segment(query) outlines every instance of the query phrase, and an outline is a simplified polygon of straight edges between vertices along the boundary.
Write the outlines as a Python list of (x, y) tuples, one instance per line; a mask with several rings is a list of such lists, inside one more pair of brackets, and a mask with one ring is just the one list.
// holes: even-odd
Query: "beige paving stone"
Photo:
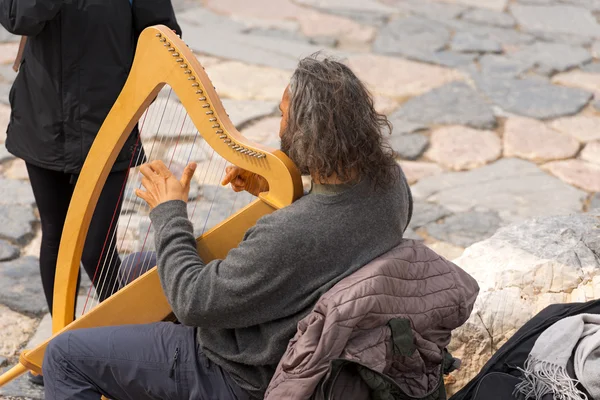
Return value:
[(388, 114), (395, 110), (398, 107), (399, 103), (388, 97), (379, 95), (374, 95), (373, 98), (376, 111), (383, 114)]
[(413, 161), (401, 161), (399, 163), (406, 177), (409, 184), (411, 185), (417, 182), (421, 179), (439, 174), (443, 172), (443, 169), (438, 165), (434, 163), (427, 162)]
[(4, 43), (0, 44), (0, 64), (10, 64), (12, 65), (16, 57), (18, 51), (19, 43)]
[(215, 65), (220, 63), (224, 61), (221, 59), (207, 55), (201, 54), (196, 54), (196, 57), (201, 64), (204, 68), (208, 68)]
[(552, 79), (552, 83), (570, 87), (578, 88), (590, 91), (596, 93), (600, 93), (600, 73), (596, 73), (586, 72), (578, 70), (567, 72), (555, 75)]
[(282, 95), (289, 82), (292, 72), (266, 67), (250, 65), (235, 61), (230, 61), (212, 66), (209, 73), (210, 78), (220, 96), (243, 100), (244, 99), (273, 100), (279, 101), (282, 97)]
[(518, 157), (538, 162), (566, 159), (574, 156), (579, 150), (579, 142), (570, 136), (556, 131), (550, 128), (543, 123), (533, 119), (518, 117), (511, 117), (506, 122), (503, 140), (504, 142), (504, 153), (505, 157)]
[(240, 15), (257, 18), (266, 19), (294, 19), (297, 14), (305, 9), (294, 4), (288, 0), (255, 0), (251, 1), (243, 0), (204, 0), (205, 6), (212, 10), (225, 15)]
[(582, 142), (588, 142), (598, 140), (600, 140), (600, 117), (593, 116), (577, 115), (579, 116), (568, 117), (555, 120), (551, 123), (551, 127), (556, 130), (571, 136)]
[(280, 122), (282, 117), (267, 117), (242, 130), (241, 132), (244, 136), (253, 141), (261, 144), (265, 144), (279, 140)]
[(581, 160), (566, 160), (551, 162), (543, 165), (543, 168), (567, 183), (580, 188), (589, 192), (600, 192), (600, 165)]
[(26, 342), (36, 329), (37, 324), (37, 320), (13, 311), (4, 305), (0, 305), (0, 355), (7, 357), (11, 357), (16, 355), (21, 346)]
[(476, 168), (482, 166), (499, 158), (502, 153), (502, 146), (500, 138), (493, 131), (487, 131), (477, 130), (461, 126), (451, 126), (438, 129), (434, 131), (431, 137), (431, 144), (425, 156), (451, 170), (464, 170)]
[(29, 178), (25, 162), (21, 159), (17, 159), (12, 162), (10, 166), (6, 169), (4, 173), (5, 177), (7, 177), (11, 179), (15, 179), (28, 180)]
[(376, 31), (374, 27), (366, 26), (358, 23), (347, 18), (315, 12), (309, 13), (300, 13), (297, 17), (302, 33), (309, 37), (337, 37), (342, 38), (346, 42), (366, 43), (370, 41), (374, 38)]
[(392, 57), (369, 54), (350, 56), (347, 63), (361, 80), (367, 84), (372, 93), (400, 99), (422, 94), (432, 89), (452, 81), (464, 79), (463, 75), (456, 71), (450, 69)]
[(435, 242), (431, 243), (428, 243), (427, 246), (438, 254), (445, 258), (449, 260), (453, 260), (463, 255), (465, 249), (445, 242)]
[(600, 141), (594, 141), (596, 142), (591, 142), (587, 144), (581, 153), (581, 159), (595, 164), (600, 165)]

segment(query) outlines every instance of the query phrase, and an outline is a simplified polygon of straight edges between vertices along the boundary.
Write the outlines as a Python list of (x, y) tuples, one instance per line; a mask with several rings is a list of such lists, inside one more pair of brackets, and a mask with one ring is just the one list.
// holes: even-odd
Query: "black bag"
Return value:
[[(521, 374), (517, 367), (522, 368), (539, 335), (552, 325), (563, 318), (585, 313), (594, 314), (600, 314), (600, 300), (595, 300), (585, 303), (574, 303), (550, 305), (535, 316), (516, 332), (493, 356), (482, 368), (479, 373), (464, 387), (448, 400), (506, 400), (517, 399), (512, 394)], [(549, 395), (547, 399), (551, 400), (553, 396)]]

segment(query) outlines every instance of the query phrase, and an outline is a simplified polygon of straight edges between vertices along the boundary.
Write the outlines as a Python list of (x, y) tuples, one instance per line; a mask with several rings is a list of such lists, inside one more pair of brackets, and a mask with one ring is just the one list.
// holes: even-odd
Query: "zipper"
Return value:
[(169, 376), (172, 378), (174, 377), (176, 367), (179, 356), (179, 348), (176, 348)]

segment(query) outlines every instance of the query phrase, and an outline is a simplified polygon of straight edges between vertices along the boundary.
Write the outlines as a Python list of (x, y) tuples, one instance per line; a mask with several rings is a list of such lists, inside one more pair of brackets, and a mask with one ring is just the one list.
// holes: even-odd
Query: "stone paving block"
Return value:
[(423, 178), (411, 188), (415, 198), (437, 203), (456, 213), (469, 211), (477, 207), (496, 212), (504, 221), (515, 222), (533, 217), (551, 215), (562, 215), (581, 212), (587, 193), (572, 186), (545, 172), (530, 162), (517, 159), (502, 159), (489, 165), (466, 172), (449, 172)]
[(550, 128), (543, 123), (533, 119), (518, 117), (510, 117), (506, 122), (503, 136), (505, 157), (518, 157), (523, 158), (537, 162), (565, 159), (573, 157), (578, 153), (580, 146), (579, 142), (571, 136), (556, 131)]
[(230, 99), (223, 99), (222, 102), (230, 118), (235, 126), (238, 127), (243, 125), (253, 120), (264, 116), (273, 114), (277, 110), (279, 102), (275, 101), (236, 100)]
[(596, 41), (592, 46), (591, 50), (593, 55), (595, 58), (600, 59), (600, 41)]
[(431, 138), (431, 145), (425, 156), (450, 170), (463, 170), (476, 168), (498, 159), (502, 154), (502, 144), (500, 139), (493, 131), (484, 131), (476, 130), (461, 126), (452, 126), (438, 129), (433, 132)]
[(470, 22), (485, 25), (490, 25), (497, 26), (505, 28), (511, 28), (515, 26), (516, 22), (514, 18), (509, 14), (486, 9), (473, 8), (466, 12), (462, 15), (462, 19)]
[(46, 301), (43, 293), (39, 271), (39, 260), (34, 257), (23, 257), (12, 261), (0, 262), (0, 303), (5, 305), (16, 311), (26, 313), (39, 314), (47, 311)]
[(12, 357), (18, 354), (21, 347), (25, 344), (29, 337), (35, 330), (37, 324), (37, 320), (28, 316), (23, 315), (15, 311), (10, 309), (6, 306), (0, 304), (0, 354), (6, 357)]
[[(10, 117), (11, 111), (10, 107), (6, 105), (0, 104), (0, 143), (4, 143), (6, 139), (6, 129), (8, 125)], [(0, 149), (6, 147), (4, 146), (0, 146)], [(0, 152), (1, 154), (1, 149)]]
[(18, 42), (20, 41), (20, 37), (16, 35), (14, 35), (5, 30), (4, 28), (0, 26), (0, 41), (1, 43), (12, 42)]
[(210, 77), (220, 96), (227, 97), (238, 100), (265, 100), (271, 103), (280, 101), (291, 76), (289, 71), (259, 66), (249, 65), (239, 62), (229, 61), (213, 66), (210, 72)]
[(431, 223), (425, 226), (428, 234), (436, 239), (462, 247), (467, 247), (475, 243), (486, 239), (492, 236), (502, 224), (502, 221), (496, 212), (486, 212), (470, 211), (450, 216), (440, 223)]
[(582, 8), (567, 5), (536, 6), (515, 4), (510, 7), (512, 14), (517, 20), (522, 29), (526, 31), (537, 31), (570, 34), (581, 36), (596, 37), (600, 37), (600, 26), (595, 18), (590, 11)]
[(600, 140), (595, 142), (591, 142), (586, 145), (581, 153), (581, 159), (595, 164), (600, 165)]
[[(6, 396), (10, 399), (18, 398), (21, 399), (23, 398), (29, 400), (44, 400), (44, 390), (42, 386), (35, 385), (30, 382), (26, 374), (14, 380), (2, 387), (0, 387), (0, 396)], [(6, 372), (12, 365), (9, 367), (3, 368), (0, 373)]]
[(403, 12), (422, 16), (435, 21), (442, 21), (457, 18), (468, 10), (468, 7), (463, 5), (424, 0), (392, 0), (388, 2), (398, 10)]
[(505, 111), (524, 116), (540, 119), (546, 119), (562, 117), (576, 114), (585, 107), (591, 98), (593, 94), (582, 90), (557, 86), (538, 80), (529, 78), (520, 80), (514, 79), (499, 80), (492, 78), (476, 79), (476, 83), (491, 100)]
[(418, 200), (415, 200), (413, 206), (413, 214), (409, 226), (413, 229), (417, 229), (431, 223), (437, 222), (439, 220), (452, 214), (453, 213), (441, 205)]
[(502, 53), (502, 48), (500, 43), (486, 37), (486, 35), (479, 35), (468, 32), (457, 32), (454, 36), (450, 45), (452, 49), (459, 52), (474, 53)]
[(0, 188), (2, 188), (5, 193), (10, 193), (10, 196), (0, 196), (0, 205), (30, 205), (35, 203), (33, 192), (29, 183), (18, 180), (6, 179), (0, 178)]
[(400, 161), (399, 163), (406, 177), (409, 184), (412, 185), (424, 178), (437, 175), (442, 173), (443, 169), (438, 165), (434, 163), (429, 162), (409, 161)]
[(600, 140), (600, 117), (583, 115), (578, 115), (576, 116), (558, 119), (551, 123), (552, 128), (556, 130), (569, 135), (584, 143), (597, 140)]
[(596, 193), (592, 198), (590, 202), (590, 210), (599, 210), (600, 208), (600, 193)]
[(555, 75), (552, 79), (552, 83), (575, 88), (580, 88), (600, 95), (600, 73), (595, 73), (585, 72), (577, 70), (574, 70)]
[(349, 57), (348, 64), (357, 76), (368, 86), (372, 93), (400, 99), (411, 96), (419, 95), (449, 82), (464, 79), (463, 75), (455, 71), (441, 67), (396, 58), (376, 55), (365, 54)]
[(406, 102), (393, 114), (391, 118), (402, 118), (406, 120), (426, 124), (466, 125), (471, 127), (483, 129), (495, 127), (496, 121), (491, 108), (477, 92), (464, 83), (460, 82), (454, 82), (435, 89), (421, 96), (412, 98)]
[(330, 10), (352, 11), (368, 13), (382, 13), (380, 14), (392, 13), (396, 11), (396, 9), (375, 0), (294, 0), (295, 3), (321, 9)]
[(569, 69), (586, 63), (592, 60), (591, 54), (585, 49), (581, 47), (554, 43), (536, 43), (532, 45), (524, 47), (515, 53), (509, 55), (509, 57), (514, 59), (519, 60), (525, 64), (536, 65), (538, 72), (545, 75), (549, 75)]
[(433, 24), (432, 21), (420, 17), (412, 16), (404, 16), (391, 21), (380, 30), (373, 44), (373, 51), (386, 54), (410, 54), (418, 52), (427, 54), (442, 50), (450, 40), (450, 34), (449, 30), (438, 24)]
[(2, 163), (8, 161), (9, 161), (15, 158), (6, 148), (4, 144), (0, 144), (0, 163)]
[(495, 10), (496, 11), (503, 11), (506, 7), (508, 0), (435, 0), (442, 2), (477, 7)]
[(533, 31), (529, 32), (538, 39), (544, 42), (548, 42), (566, 44), (576, 46), (582, 46), (587, 47), (591, 44), (594, 39), (593, 37), (583, 36), (568, 34), (552, 32), (545, 32)]
[(543, 168), (567, 183), (590, 192), (600, 192), (600, 165), (581, 160), (566, 160), (564, 161), (555, 161), (544, 165)]
[(531, 61), (519, 60), (513, 58), (509, 58), (503, 55), (485, 54), (479, 59), (480, 71), (483, 76), (491, 76), (495, 78), (511, 78), (518, 77), (532, 67), (533, 65)]
[(7, 261), (12, 260), (18, 257), (20, 252), (19, 248), (10, 243), (5, 240), (0, 240), (0, 261)]
[(389, 138), (389, 142), (395, 154), (403, 159), (412, 160), (418, 159), (423, 153), (429, 145), (429, 140), (426, 136), (419, 133), (409, 133), (402, 135), (394, 134)]

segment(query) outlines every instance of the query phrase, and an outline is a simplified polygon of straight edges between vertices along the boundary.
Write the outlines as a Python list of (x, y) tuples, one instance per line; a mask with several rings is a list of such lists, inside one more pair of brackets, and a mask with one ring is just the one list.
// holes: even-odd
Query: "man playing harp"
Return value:
[[(53, 340), (47, 348), (43, 367), (47, 399), (98, 399), (101, 394), (113, 399), (197, 399), (239, 399), (262, 398), (299, 321), (309, 313), (321, 295), (342, 279), (400, 243), (412, 213), (412, 199), (407, 181), (384, 142), (383, 132), (390, 129), (387, 119), (374, 110), (372, 97), (351, 70), (339, 62), (311, 57), (301, 60), (281, 101), (281, 148), (313, 182), (310, 193), (289, 206), (265, 216), (247, 231), (243, 241), (224, 258), (205, 264), (196, 252), (196, 243), (186, 209), (186, 201), (195, 165), (191, 163), (178, 181), (160, 160), (142, 167), (144, 191), (136, 193), (152, 207), (151, 218), (155, 231), (159, 275), (166, 296), (180, 324), (165, 322), (151, 324), (85, 329), (66, 332)], [(269, 189), (261, 178), (235, 167), (229, 167), (224, 183), (230, 183), (235, 191), (247, 190), (255, 194)]]

